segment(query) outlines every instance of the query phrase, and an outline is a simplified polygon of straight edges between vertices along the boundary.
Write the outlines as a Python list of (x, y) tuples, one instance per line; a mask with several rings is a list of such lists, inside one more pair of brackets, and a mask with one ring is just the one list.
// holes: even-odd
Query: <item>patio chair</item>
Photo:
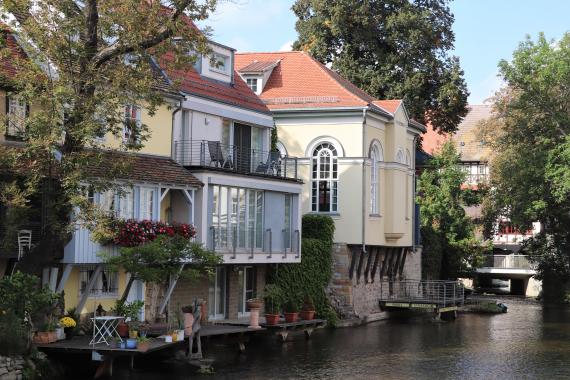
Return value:
[(225, 158), (223, 152), (222, 147), (219, 141), (208, 141), (208, 149), (210, 157), (210, 165), (215, 164), (216, 167), (227, 168), (232, 168), (232, 163), (230, 158)]
[(260, 162), (256, 169), (256, 173), (260, 173), (272, 175), (280, 175), (281, 167), (281, 159), (279, 151), (273, 151), (268, 153), (268, 157), (266, 162)]
[(18, 233), (18, 261), (21, 260), (25, 252), (25, 248), (27, 251), (31, 250), (32, 246), (32, 230), (19, 230)]

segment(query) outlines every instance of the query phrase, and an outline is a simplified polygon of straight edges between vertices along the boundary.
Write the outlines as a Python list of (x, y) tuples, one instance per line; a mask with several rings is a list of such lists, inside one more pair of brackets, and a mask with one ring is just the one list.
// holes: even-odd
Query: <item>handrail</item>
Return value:
[(524, 255), (513, 254), (511, 255), (490, 255), (485, 257), (485, 263), (482, 268), (491, 268), (514, 269), (534, 269), (535, 265), (529, 261), (528, 256)]
[(464, 301), (464, 287), (462, 283), (458, 281), (450, 281), (436, 280), (432, 281), (418, 280), (406, 280), (398, 281), (382, 280), (380, 283), (380, 293), (379, 298), (380, 302), (403, 302), (429, 304), (437, 305), (439, 307), (453, 306), (462, 305)]

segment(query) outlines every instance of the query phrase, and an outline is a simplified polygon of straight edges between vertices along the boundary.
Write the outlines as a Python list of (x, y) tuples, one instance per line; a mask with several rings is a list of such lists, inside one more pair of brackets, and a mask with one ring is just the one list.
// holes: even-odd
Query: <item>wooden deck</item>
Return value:
[[(326, 320), (321, 319), (305, 320), (299, 320), (295, 322), (289, 323), (282, 318), (280, 320), (277, 325), (267, 325), (264, 318), (260, 318), (260, 324), (264, 330), (267, 330), (280, 337), (282, 341), (286, 340), (290, 332), (297, 331), (302, 331), (308, 339), (311, 335), (315, 328), (321, 328), (326, 326)], [(234, 320), (217, 321), (217, 325), (239, 326), (243, 326), (249, 324), (249, 322), (245, 320), (240, 319)]]

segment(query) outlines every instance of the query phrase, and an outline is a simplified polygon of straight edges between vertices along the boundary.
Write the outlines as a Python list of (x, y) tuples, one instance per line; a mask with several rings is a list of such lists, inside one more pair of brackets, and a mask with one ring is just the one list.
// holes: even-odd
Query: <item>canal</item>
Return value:
[(284, 344), (272, 340), (260, 339), (250, 342), (245, 355), (238, 355), (222, 347), (211, 346), (209, 356), (215, 358), (215, 373), (208, 375), (197, 374), (189, 365), (173, 362), (147, 362), (137, 364), (137, 369), (131, 374), (123, 368), (116, 368), (114, 378), (151, 380), (158, 379), (367, 379), (499, 379), (570, 378), (570, 309), (543, 307), (539, 302), (510, 298), (503, 301), (509, 305), (508, 314), (492, 315), (463, 314), (454, 322), (438, 323), (419, 317), (379, 322), (355, 328), (316, 331), (308, 342), (301, 335)]

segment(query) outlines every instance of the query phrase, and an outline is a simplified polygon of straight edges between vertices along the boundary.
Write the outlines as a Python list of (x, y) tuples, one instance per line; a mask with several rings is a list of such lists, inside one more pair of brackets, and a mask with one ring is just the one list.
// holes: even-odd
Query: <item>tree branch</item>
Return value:
[[(119, 43), (105, 48), (100, 51), (93, 57), (92, 62), (96, 68), (99, 67), (110, 60), (120, 55), (130, 53), (139, 49), (147, 49), (157, 45), (173, 35), (174, 31), (171, 26), (166, 26), (152, 37), (135, 44), (125, 44)], [(193, 0), (183, 0), (176, 8), (169, 18), (169, 22), (165, 23), (167, 25), (178, 19), (186, 8)]]

